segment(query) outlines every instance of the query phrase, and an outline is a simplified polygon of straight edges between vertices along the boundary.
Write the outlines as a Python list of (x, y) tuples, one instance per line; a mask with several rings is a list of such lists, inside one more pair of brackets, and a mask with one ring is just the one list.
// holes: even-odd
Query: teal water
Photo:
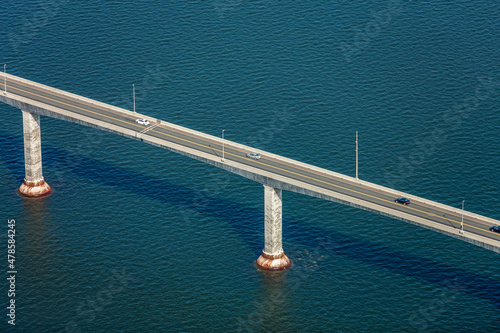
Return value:
[[(6, 309), (0, 320), (0, 331), (44, 332), (500, 332), (500, 270), (498, 254), (403, 222), (325, 201), (287, 192), (283, 193), (283, 248), (295, 265), (289, 271), (275, 274), (261, 273), (253, 265), (263, 246), (263, 186), (176, 154), (126, 138), (50, 118), (41, 119), (44, 175), (55, 194), (42, 200), (24, 200), (15, 193), (24, 176), (21, 114), (17, 109), (0, 104), (0, 196), (5, 250), (8, 219), (16, 220), (16, 327), (7, 324)], [(3, 43), (0, 52), (0, 64), (6, 63), (9, 73), (132, 110), (132, 83), (136, 86), (138, 112), (218, 136), (224, 127), (227, 139), (353, 176), (355, 172), (355, 131), (359, 132), (360, 155), (359, 174), (362, 179), (458, 207), (464, 198), (466, 210), (499, 219), (500, 157), (500, 51), (500, 4), (494, 1), (431, 3), (416, 1), (305, 1), (294, 3), (226, 0), (178, 2), (144, 1), (87, 1), (83, 2), (55, 1), (7, 1), (2, 10)], [(1, 303), (7, 307), (7, 281), (0, 286)], [(6, 249), (3, 266), (7, 275)]]

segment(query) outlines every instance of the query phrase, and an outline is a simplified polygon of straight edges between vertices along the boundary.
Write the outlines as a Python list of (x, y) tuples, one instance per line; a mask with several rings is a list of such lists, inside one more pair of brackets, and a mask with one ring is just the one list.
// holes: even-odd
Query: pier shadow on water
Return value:
[[(253, 260), (260, 255), (263, 245), (263, 226), (264, 216), (262, 212), (219, 196), (210, 196), (205, 193), (129, 170), (120, 167), (70, 153), (44, 144), (43, 148), (43, 160), (45, 165), (60, 170), (64, 170), (65, 174), (72, 173), (78, 176), (148, 197), (229, 223), (254, 253)], [(309, 225), (305, 222), (284, 218), (283, 223), (283, 238), (310, 250), (319, 250), (319, 253), (332, 254), (381, 268), (444, 288), (465, 293), (488, 301), (500, 310), (500, 281), (458, 268), (452, 267), (402, 251), (393, 249), (342, 233), (330, 231), (314, 226)], [(0, 160), (11, 172), (20, 185), (24, 178), (23, 137), (15, 137), (0, 131)], [(70, 168), (65, 162), (76, 158), (80, 162)], [(309, 238), (302, 235), (314, 235)]]

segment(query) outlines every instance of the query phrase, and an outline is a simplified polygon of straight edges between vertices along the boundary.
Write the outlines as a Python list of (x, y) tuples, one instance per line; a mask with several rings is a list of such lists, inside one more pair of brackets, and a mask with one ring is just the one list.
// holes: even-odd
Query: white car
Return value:
[(138, 119), (135, 121), (139, 124), (147, 126), (149, 123), (149, 121), (145, 119)]
[(260, 154), (256, 153), (248, 153), (246, 156), (249, 158), (255, 159), (257, 160), (261, 158)]

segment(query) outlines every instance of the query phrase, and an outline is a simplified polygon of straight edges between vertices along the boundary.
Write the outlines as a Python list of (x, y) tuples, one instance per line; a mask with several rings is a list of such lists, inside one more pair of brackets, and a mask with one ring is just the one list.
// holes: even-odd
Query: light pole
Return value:
[(224, 156), (224, 133), (225, 129), (223, 129), (222, 132), (222, 162), (224, 162), (225, 161)]
[(464, 204), (465, 200), (462, 200), (462, 212), (461, 227), (461, 232), (463, 235), (463, 220)]
[(4, 88), (5, 92), (7, 92), (6, 87), (6, 64), (4, 64)]
[(136, 112), (135, 101), (135, 84), (133, 84), (133, 103), (134, 113)]
[(356, 179), (358, 179), (358, 133), (356, 130)]

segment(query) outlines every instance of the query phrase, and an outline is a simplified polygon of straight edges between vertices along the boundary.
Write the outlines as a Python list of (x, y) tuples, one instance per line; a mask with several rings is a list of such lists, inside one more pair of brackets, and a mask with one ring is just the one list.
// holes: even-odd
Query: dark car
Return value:
[(403, 198), (398, 198), (394, 200), (397, 204), (398, 203), (405, 205), (409, 205), (410, 203), (410, 199), (409, 199), (402, 197)]
[(495, 232), (500, 233), (500, 226), (494, 226), (489, 229), (489, 230)]

